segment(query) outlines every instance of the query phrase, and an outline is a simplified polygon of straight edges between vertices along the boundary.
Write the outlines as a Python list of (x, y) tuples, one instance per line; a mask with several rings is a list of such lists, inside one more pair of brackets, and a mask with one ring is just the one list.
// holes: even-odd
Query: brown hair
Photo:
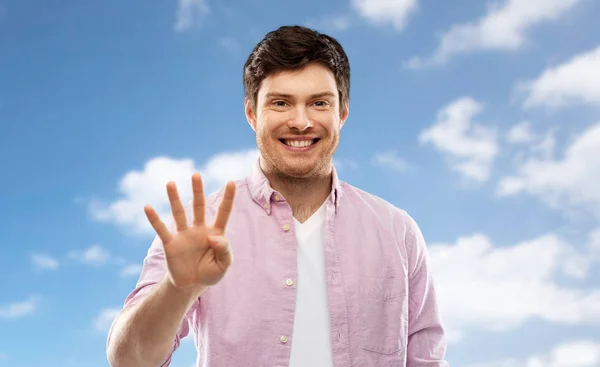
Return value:
[(249, 99), (255, 111), (258, 91), (263, 80), (270, 75), (278, 71), (299, 69), (311, 63), (319, 63), (330, 69), (334, 75), (340, 99), (340, 112), (344, 107), (345, 103), (349, 100), (350, 84), (350, 67), (347, 55), (338, 41), (329, 36), (308, 28), (300, 26), (283, 26), (268, 33), (255, 47), (249, 56), (244, 66), (243, 77), (245, 96)]

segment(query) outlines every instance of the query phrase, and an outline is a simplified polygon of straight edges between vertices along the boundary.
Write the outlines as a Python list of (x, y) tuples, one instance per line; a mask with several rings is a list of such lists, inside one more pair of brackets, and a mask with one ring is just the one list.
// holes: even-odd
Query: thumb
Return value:
[(208, 241), (209, 246), (214, 250), (217, 262), (226, 268), (231, 264), (233, 260), (233, 256), (231, 252), (228, 239), (224, 236), (212, 235), (214, 236), (209, 236)]

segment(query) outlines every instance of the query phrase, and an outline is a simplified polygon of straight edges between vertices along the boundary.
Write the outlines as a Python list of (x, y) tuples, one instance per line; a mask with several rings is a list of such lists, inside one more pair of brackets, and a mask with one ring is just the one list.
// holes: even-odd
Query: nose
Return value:
[(314, 126), (314, 125), (309, 116), (305, 108), (303, 107), (298, 107), (293, 109), (292, 115), (290, 117), (287, 124), (290, 129), (297, 129), (303, 131), (310, 128)]

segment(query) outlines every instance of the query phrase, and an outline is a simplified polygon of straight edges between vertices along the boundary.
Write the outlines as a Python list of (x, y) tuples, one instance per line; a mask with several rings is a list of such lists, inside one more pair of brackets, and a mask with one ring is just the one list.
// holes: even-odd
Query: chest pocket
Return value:
[(363, 279), (360, 292), (361, 296), (361, 343), (363, 350), (381, 355), (372, 357), (391, 361), (403, 361), (406, 347), (408, 324), (408, 300), (404, 277), (389, 277), (385, 278), (367, 278)]

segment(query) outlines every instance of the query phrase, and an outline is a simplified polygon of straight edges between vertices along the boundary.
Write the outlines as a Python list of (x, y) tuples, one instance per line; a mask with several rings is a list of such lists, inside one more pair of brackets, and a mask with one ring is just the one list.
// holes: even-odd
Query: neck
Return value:
[(272, 188), (282, 194), (290, 206), (294, 216), (301, 223), (305, 221), (318, 210), (331, 193), (332, 181), (332, 172), (331, 165), (327, 165), (323, 171), (309, 177), (290, 177), (275, 169), (270, 169), (263, 166), (263, 171), (270, 183)]

